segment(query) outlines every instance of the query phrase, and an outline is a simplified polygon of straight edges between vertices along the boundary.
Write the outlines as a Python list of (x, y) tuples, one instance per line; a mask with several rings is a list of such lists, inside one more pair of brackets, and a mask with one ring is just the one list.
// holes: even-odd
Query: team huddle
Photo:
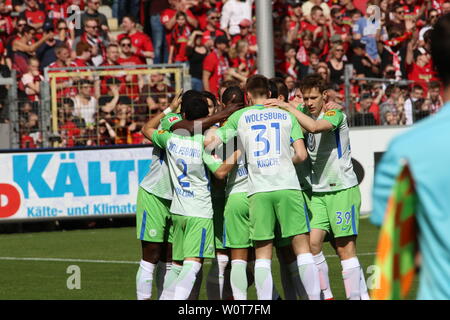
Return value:
[(273, 283), (271, 264), (274, 247), (280, 263), (280, 273), (285, 299), (333, 300), (328, 275), (328, 266), (322, 251), (323, 242), (330, 241), (341, 261), (343, 279), (347, 298), (352, 300), (369, 299), (363, 272), (356, 254), (356, 239), (358, 232), (361, 199), (357, 179), (352, 167), (348, 124), (341, 107), (331, 102), (330, 90), (319, 75), (309, 75), (303, 81), (296, 97), (289, 101), (286, 87), (282, 82), (256, 74), (247, 80), (245, 92), (236, 86), (231, 86), (218, 93), (223, 110), (211, 114), (209, 105), (214, 98), (204, 93), (191, 90), (176, 96), (167, 110), (151, 119), (143, 128), (143, 133), (154, 145), (150, 172), (141, 183), (138, 193), (136, 218), (137, 236), (142, 245), (142, 258), (136, 279), (138, 300), (151, 299), (154, 278), (159, 300), (198, 299), (202, 276), (202, 265), (205, 258), (214, 259), (206, 283), (208, 299), (223, 299), (246, 300), (249, 285), (254, 282), (259, 300), (279, 299), (279, 295)]

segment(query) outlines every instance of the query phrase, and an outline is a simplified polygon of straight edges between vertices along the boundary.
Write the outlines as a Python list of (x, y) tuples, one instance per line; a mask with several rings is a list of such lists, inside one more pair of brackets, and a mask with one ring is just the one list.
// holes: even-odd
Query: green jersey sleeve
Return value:
[(234, 112), (228, 119), (223, 126), (216, 131), (217, 136), (225, 143), (226, 143), (232, 138), (236, 136), (237, 134), (238, 123), (240, 118), (241, 112)]
[(171, 138), (172, 134), (173, 133), (167, 132), (169, 131), (161, 130), (157, 131), (155, 130), (152, 135), (152, 140), (153, 144), (161, 148), (161, 149), (165, 149), (167, 145), (167, 141)]
[(343, 113), (341, 110), (333, 109), (328, 111), (324, 114), (324, 115), (322, 119), (326, 120), (332, 124), (333, 126), (333, 130), (334, 130), (342, 123), (343, 119), (344, 118)]
[(306, 111), (304, 105), (300, 103), (300, 105), (299, 103), (296, 109), (298, 109), (296, 110), (303, 112), (301, 113), (305, 113)]
[(290, 114), (292, 122), (291, 135), (291, 143), (292, 143), (299, 139), (303, 139), (304, 137), (302, 130), (296, 118), (291, 114)]
[(203, 161), (209, 169), (213, 173), (217, 171), (222, 164), (223, 162), (220, 158), (219, 156), (210, 154), (205, 151), (203, 151), (203, 153), (202, 157)]
[(178, 122), (183, 120), (183, 119), (180, 114), (174, 113), (169, 113), (160, 121), (162, 130), (165, 130), (169, 131), (174, 124)]

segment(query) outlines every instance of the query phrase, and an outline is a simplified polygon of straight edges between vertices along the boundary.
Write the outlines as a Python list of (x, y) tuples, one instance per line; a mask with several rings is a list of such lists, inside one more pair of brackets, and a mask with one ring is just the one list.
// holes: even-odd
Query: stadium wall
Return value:
[[(150, 166), (152, 147), (147, 145), (103, 148), (29, 150), (7, 151), (0, 152), (0, 162), (2, 166), (0, 178), (0, 222), (15, 222), (37, 220), (52, 220), (133, 215), (135, 211), (138, 184), (148, 172)], [(351, 146), (355, 170), (360, 182), (362, 197), (362, 213), (370, 213), (372, 207), (371, 194), (375, 167), (378, 160), (394, 136), (404, 131), (407, 127), (367, 127), (350, 129)]]

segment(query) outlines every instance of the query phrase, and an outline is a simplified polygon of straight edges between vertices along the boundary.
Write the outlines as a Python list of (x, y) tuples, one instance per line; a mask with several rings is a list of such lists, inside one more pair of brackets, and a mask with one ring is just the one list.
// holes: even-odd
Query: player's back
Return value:
[(422, 256), (422, 263), (420, 275), (420, 283), (418, 295), (418, 299), (450, 299), (450, 230), (450, 142), (450, 103), (447, 103), (439, 113), (422, 121), (410, 130), (394, 139), (379, 165), (375, 181), (374, 200), (374, 216), (371, 221), (381, 221), (384, 214), (386, 200), (387, 196), (379, 197), (378, 195), (386, 195), (390, 193), (392, 185), (385, 183), (384, 175), (388, 174), (393, 176), (398, 174), (402, 159), (406, 160), (410, 168), (414, 181), (419, 202), (416, 215), (419, 228), (419, 246)]
[(248, 164), (248, 181), (249, 195), (259, 192), (267, 192), (271, 191), (293, 189), (300, 190), (300, 186), (293, 166), (290, 148), (291, 142), (291, 135), (293, 127), (297, 123), (290, 113), (277, 108), (267, 108), (261, 105), (250, 106), (239, 111), (239, 117), (237, 121), (237, 129), (239, 137), (242, 141), (245, 151)]
[(204, 155), (203, 143), (204, 139), (203, 135), (183, 136), (172, 134), (167, 143), (166, 149), (169, 162), (170, 174), (174, 189), (171, 212), (176, 214), (201, 217), (206, 218), (212, 218), (213, 212), (211, 198), (209, 173), (203, 161)]

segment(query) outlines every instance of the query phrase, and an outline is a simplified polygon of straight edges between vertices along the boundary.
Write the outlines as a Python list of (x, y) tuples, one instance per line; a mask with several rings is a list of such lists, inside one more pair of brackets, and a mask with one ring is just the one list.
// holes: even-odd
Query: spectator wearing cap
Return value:
[(169, 48), (169, 58), (168, 63), (182, 63), (188, 61), (186, 54), (186, 47), (191, 33), (191, 29), (187, 23), (187, 15), (183, 12), (180, 11), (176, 13), (176, 23), (171, 32), (171, 40)]
[(223, 35), (226, 35), (224, 31), (220, 29), (220, 13), (214, 8), (211, 9), (207, 11), (207, 23), (205, 29), (207, 29), (203, 32), (202, 43), (209, 49), (213, 48), (216, 37)]
[(145, 59), (154, 59), (155, 55), (153, 47), (151, 40), (145, 33), (138, 31), (136, 27), (137, 25), (136, 19), (132, 15), (128, 15), (122, 18), (122, 26), (125, 32), (121, 34), (117, 37), (117, 40), (120, 44), (122, 38), (126, 36), (130, 38), (132, 47), (131, 48), (131, 52), (139, 58), (141, 64), (147, 64)]
[(249, 46), (249, 53), (254, 54), (258, 53), (257, 52), (257, 42), (256, 35), (250, 32), (252, 27), (252, 21), (247, 19), (243, 19), (239, 24), (240, 30), (239, 34), (233, 36), (232, 41), (232, 46), (236, 45), (238, 41), (243, 40), (247, 42)]
[(101, 36), (99, 30), (99, 23), (97, 19), (93, 18), (88, 18), (84, 20), (84, 26), (85, 32), (80, 36), (75, 39), (72, 46), (72, 50), (75, 50), (77, 43), (81, 41), (89, 44), (92, 48), (92, 61), (95, 66), (99, 66), (105, 61), (106, 57), (106, 49), (109, 43), (106, 39)]
[(221, 29), (227, 32), (231, 36), (239, 34), (240, 30), (239, 23), (245, 19), (252, 20), (252, 10), (251, 6), (252, 4), (252, 0), (228, 0), (224, 5), (222, 9), (222, 15), (220, 23)]
[(229, 48), (229, 42), (227, 36), (218, 36), (215, 41), (215, 47), (208, 55), (203, 62), (203, 72), (202, 77), (204, 89), (205, 91), (209, 91), (217, 96), (220, 83), (224, 78), (225, 74), (229, 68), (229, 64), (228, 59), (226, 55)]
[(408, 75), (408, 79), (422, 86), (422, 88), (427, 92), (427, 83), (433, 80), (436, 80), (435, 72), (432, 67), (430, 54), (423, 48), (419, 48), (414, 51), (415, 44), (414, 40), (408, 43), (406, 58), (406, 66)]
[(81, 15), (80, 20), (81, 24), (81, 28), (79, 29), (76, 28), (76, 35), (81, 36), (86, 30), (86, 20), (90, 19), (94, 19), (98, 22), (98, 27), (99, 35), (108, 40), (108, 34), (109, 30), (108, 23), (106, 16), (98, 11), (98, 10), (101, 5), (101, 0), (87, 0), (87, 6), (84, 11)]
[(43, 27), (44, 23), (46, 19), (46, 15), (45, 12), (39, 9), (38, 2), (35, 0), (24, 0), (25, 5), (25, 9), (20, 15), (20, 17), (26, 19), (28, 25), (38, 30)]

